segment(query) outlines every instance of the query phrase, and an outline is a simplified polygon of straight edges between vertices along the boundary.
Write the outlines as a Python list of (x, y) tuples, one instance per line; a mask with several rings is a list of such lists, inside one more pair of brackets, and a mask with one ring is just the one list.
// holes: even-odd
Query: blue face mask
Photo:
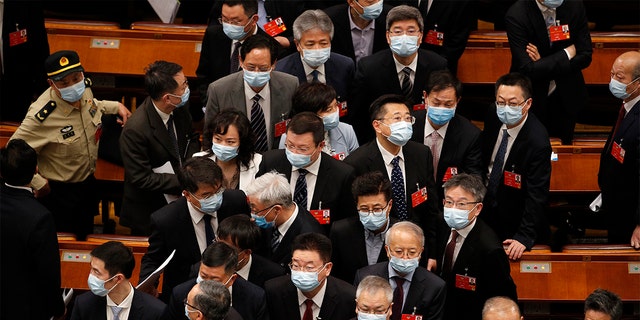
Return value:
[(615, 79), (611, 78), (609, 85), (609, 88), (612, 94), (617, 98), (622, 99), (626, 99), (638, 90), (638, 86), (633, 92), (629, 93), (626, 92), (628, 85), (638, 80), (639, 78), (637, 78), (629, 83), (629, 84), (625, 84)]
[(314, 151), (311, 155), (307, 155), (294, 153), (288, 149), (285, 148), (285, 150), (286, 156), (291, 165), (298, 168), (303, 168), (307, 166), (311, 163), (311, 158), (317, 151), (318, 150)]
[(514, 125), (520, 121), (523, 116), (522, 111), (524, 105), (521, 105), (514, 108), (509, 106), (501, 107), (496, 107), (497, 115), (501, 122), (507, 125)]
[(292, 270), (291, 273), (291, 279), (294, 285), (303, 292), (308, 292), (313, 290), (318, 287), (320, 283), (318, 279), (319, 273), (325, 268), (326, 264), (325, 263), (319, 271), (313, 272), (298, 271)]
[(273, 207), (269, 209), (265, 215), (260, 216), (254, 213), (251, 213), (251, 218), (254, 219), (257, 226), (263, 229), (267, 229), (275, 226), (275, 221), (277, 218), (277, 213), (273, 220), (269, 222), (266, 220), (266, 216), (270, 213), (273, 208)]
[(400, 36), (390, 36), (390, 47), (391, 51), (399, 56), (404, 57), (409, 56), (413, 54), (417, 51), (419, 47), (418, 40), (418, 36), (410, 36), (405, 34)]
[(247, 24), (243, 26), (239, 26), (227, 23), (222, 22), (223, 31), (227, 37), (233, 40), (240, 40), (244, 38), (247, 34), (247, 32), (243, 29), (245, 29), (247, 25), (251, 23), (251, 19)]
[(543, 3), (543, 5), (549, 8), (554, 9), (562, 5), (563, 1), (564, 0), (544, 0)]
[(387, 216), (387, 211), (385, 210), (379, 215), (369, 214), (369, 212), (359, 212), (359, 218), (361, 222), (365, 229), (372, 231), (376, 231), (382, 228), (386, 224), (388, 219)]
[(364, 7), (356, 0), (355, 3), (363, 9), (363, 13), (359, 14), (362, 19), (369, 20), (373, 20), (379, 17), (383, 9), (383, 0), (381, 0), (371, 5)]
[(325, 131), (329, 131), (338, 127), (339, 123), (339, 112), (337, 109), (336, 111), (323, 117), (322, 116)]
[(427, 115), (429, 119), (432, 123), (436, 125), (441, 126), (445, 124), (451, 120), (455, 114), (456, 107), (450, 108), (440, 107), (428, 106)]
[(472, 220), (469, 220), (469, 213), (476, 208), (477, 204), (473, 208), (469, 210), (465, 210), (454, 208), (450, 208), (444, 207), (444, 218), (448, 226), (454, 229), (458, 230), (462, 229), (470, 224)]
[(305, 63), (312, 67), (318, 67), (323, 64), (329, 59), (331, 51), (331, 47), (326, 48), (318, 49), (303, 49), (303, 53), (302, 58)]
[(218, 160), (225, 162), (235, 158), (238, 154), (238, 148), (240, 147), (234, 146), (228, 146), (212, 142), (212, 146), (211, 150), (215, 155)]
[(98, 278), (92, 274), (89, 274), (88, 281), (88, 285), (90, 289), (93, 294), (98, 296), (103, 297), (105, 296), (117, 286), (117, 284), (115, 285), (110, 289), (106, 289), (104, 286), (105, 283), (111, 280), (117, 276), (116, 274), (112, 277), (106, 280), (102, 280)]
[(60, 95), (62, 99), (68, 102), (75, 102), (81, 99), (86, 88), (84, 79), (75, 84), (64, 88), (58, 88)]
[(199, 312), (198, 310), (194, 310), (192, 311), (188, 310), (187, 305), (184, 306), (185, 310), (184, 308), (185, 312), (185, 317), (186, 315), (187, 319), (190, 319), (189, 314), (190, 313)]
[(390, 142), (398, 146), (403, 146), (409, 141), (411, 137), (413, 132), (411, 123), (404, 121), (400, 121), (389, 125), (379, 122), (383, 124), (389, 126), (391, 133), (387, 138)]
[(189, 87), (187, 87), (181, 97), (173, 94), (168, 94), (168, 95), (181, 98), (181, 102), (179, 104), (175, 105), (173, 105), (177, 108), (179, 108), (183, 106), (188, 102), (190, 95), (190, 91)]
[(404, 259), (396, 257), (391, 255), (389, 262), (390, 266), (397, 272), (403, 275), (413, 272), (418, 266), (419, 262), (419, 258), (408, 259)]
[(206, 214), (212, 214), (216, 212), (221, 206), (223, 198), (223, 194), (222, 190), (217, 192), (209, 197), (204, 199), (197, 199), (192, 193), (191, 195), (199, 201), (200, 207), (200, 211)]
[(357, 319), (360, 320), (387, 320), (388, 310), (387, 313), (381, 314), (375, 314), (359, 312), (357, 314)]
[(245, 69), (243, 73), (243, 77), (249, 86), (254, 87), (262, 87), (266, 85), (266, 84), (270, 79), (270, 71), (264, 72), (260, 72), (250, 71)]

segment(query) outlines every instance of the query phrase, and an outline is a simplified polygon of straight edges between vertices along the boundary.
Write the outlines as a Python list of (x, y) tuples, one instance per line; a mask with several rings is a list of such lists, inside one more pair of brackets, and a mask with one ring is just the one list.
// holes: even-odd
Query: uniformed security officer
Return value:
[(73, 51), (59, 51), (50, 55), (45, 62), (45, 69), (50, 87), (30, 106), (25, 118), (11, 139), (23, 138), (38, 154), (38, 171), (31, 184), (42, 203), (54, 214), (57, 232), (74, 232), (80, 240), (93, 231), (93, 216), (98, 213), (98, 196), (95, 192), (95, 180), (94, 175), (102, 126), (101, 120), (102, 114), (118, 114), (124, 124), (131, 114), (125, 106), (115, 101), (101, 101), (94, 98), (91, 89), (87, 88), (91, 82), (84, 77), (84, 71), (77, 53)]

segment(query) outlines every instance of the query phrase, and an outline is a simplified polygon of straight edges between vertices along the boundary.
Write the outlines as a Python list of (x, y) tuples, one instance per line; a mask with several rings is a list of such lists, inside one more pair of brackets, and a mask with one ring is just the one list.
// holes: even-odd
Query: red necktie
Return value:
[(306, 299), (308, 300), (305, 300), (306, 308), (302, 320), (313, 320), (313, 309), (312, 309), (314, 301), (310, 299)]
[(451, 236), (451, 240), (447, 245), (445, 251), (443, 270), (443, 272), (448, 273), (451, 271), (452, 267), (453, 256), (455, 248), (457, 236), (458, 236), (458, 232), (456, 230), (452, 230)]
[(396, 287), (393, 293), (393, 298), (392, 313), (391, 320), (399, 320), (401, 319), (404, 294), (403, 285), (406, 279), (396, 276), (392, 277), (396, 283)]

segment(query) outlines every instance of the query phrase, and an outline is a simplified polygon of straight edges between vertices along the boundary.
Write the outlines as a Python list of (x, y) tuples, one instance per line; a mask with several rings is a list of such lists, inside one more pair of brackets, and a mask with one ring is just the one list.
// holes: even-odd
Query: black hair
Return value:
[(297, 87), (292, 97), (292, 115), (305, 111), (310, 112), (317, 113), (326, 109), (336, 97), (336, 91), (331, 86), (321, 83), (306, 82)]
[(241, 214), (237, 214), (229, 217), (220, 222), (217, 231), (217, 235), (220, 239), (229, 238), (240, 250), (244, 250), (248, 249), (255, 250), (261, 238), (261, 232), (259, 227), (255, 223), (251, 221), (249, 216)]
[(621, 319), (623, 311), (623, 307), (622, 302), (619, 296), (612, 292), (602, 289), (598, 288), (590, 294), (587, 298), (585, 302), (584, 311), (585, 313), (589, 310), (601, 312), (606, 314), (610, 316), (612, 320), (617, 320)]
[(90, 252), (91, 256), (101, 260), (104, 262), (104, 267), (109, 273), (109, 277), (112, 277), (118, 273), (122, 273), (126, 279), (130, 279), (135, 265), (135, 261), (132, 249), (117, 241), (109, 241), (95, 248)]
[(223, 242), (217, 241), (208, 246), (204, 251), (202, 255), (202, 262), (205, 266), (210, 267), (217, 267), (224, 266), (224, 270), (225, 274), (233, 274), (237, 265), (238, 261), (238, 253), (234, 248)]
[(391, 199), (392, 195), (392, 189), (391, 183), (387, 177), (386, 173), (384, 174), (379, 171), (372, 171), (359, 176), (353, 181), (352, 186), (352, 193), (357, 202), (358, 196), (373, 196), (377, 195), (381, 193), (385, 195), (385, 201), (387, 202)]
[[(205, 144), (208, 142), (212, 143), (213, 135), (218, 134), (222, 135), (226, 134), (230, 125), (234, 125), (238, 131), (240, 143), (238, 150), (238, 154), (237, 158), (245, 167), (249, 167), (249, 164), (255, 152), (255, 144), (256, 138), (255, 134), (251, 128), (250, 122), (245, 114), (239, 111), (227, 108), (222, 110), (217, 114), (206, 124), (205, 133), (212, 140), (205, 139)], [(208, 148), (211, 155), (211, 145), (205, 146), (207, 150)]]
[(199, 184), (207, 184), (215, 187), (222, 183), (223, 178), (222, 171), (218, 165), (212, 160), (206, 157), (192, 157), (184, 162), (182, 168), (178, 173), (178, 179), (183, 189), (193, 194), (199, 189)]
[(385, 105), (393, 103), (396, 104), (403, 104), (409, 108), (408, 102), (404, 96), (395, 94), (386, 94), (379, 97), (371, 103), (369, 109), (370, 121), (379, 120), (386, 112)]
[(247, 54), (254, 49), (265, 49), (269, 50), (270, 54), (270, 61), (272, 66), (275, 62), (278, 54), (278, 49), (274, 39), (258, 33), (249, 37), (245, 40), (240, 48), (240, 56), (243, 61), (245, 60)]
[(182, 66), (175, 63), (160, 60), (152, 63), (145, 69), (145, 76), (144, 80), (145, 84), (145, 88), (151, 99), (156, 100), (162, 97), (166, 93), (171, 93), (179, 86), (178, 82), (173, 77), (182, 70)]
[(5, 148), (0, 149), (0, 156), (1, 160), (0, 167), (0, 173), (5, 183), (16, 186), (24, 186), (29, 184), (32, 179), (37, 167), (37, 152), (27, 144), (27, 142), (21, 139), (13, 139), (8, 142)]
[(313, 251), (318, 253), (323, 263), (327, 263), (331, 261), (332, 245), (330, 239), (324, 235), (319, 233), (312, 232), (308, 233), (301, 234), (295, 237), (292, 244), (292, 253), (297, 250), (308, 251)]
[(437, 71), (433, 71), (429, 76), (427, 83), (426, 90), (429, 95), (432, 92), (438, 92), (448, 88), (453, 88), (455, 92), (456, 98), (460, 98), (462, 94), (462, 84), (450, 71), (446, 70), (439, 70)]
[(287, 127), (287, 132), (291, 131), (293, 133), (299, 135), (307, 133), (312, 133), (313, 141), (316, 146), (324, 140), (324, 124), (322, 119), (317, 114), (310, 112), (301, 112), (292, 117)]
[(526, 100), (532, 97), (532, 92), (533, 92), (531, 80), (526, 76), (520, 73), (514, 72), (512, 73), (506, 74), (502, 76), (496, 81), (495, 88), (495, 94), (497, 94), (498, 88), (503, 85), (506, 86), (516, 86), (521, 88), (523, 95), (524, 99)]

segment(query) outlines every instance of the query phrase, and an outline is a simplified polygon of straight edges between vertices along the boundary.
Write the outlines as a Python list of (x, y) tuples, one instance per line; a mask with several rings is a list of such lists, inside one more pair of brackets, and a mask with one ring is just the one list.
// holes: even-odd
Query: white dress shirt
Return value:
[[(507, 144), (507, 147), (504, 158), (505, 164), (507, 160), (514, 142), (517, 137), (523, 126), (526, 122), (528, 118), (528, 114), (524, 120), (518, 125), (512, 128), (508, 129), (505, 124), (501, 125), (499, 132), (492, 154), (487, 177), (490, 177), (496, 155), (503, 137), (503, 129), (507, 129), (507, 132), (509, 136)], [(511, 171), (511, 168), (505, 168), (503, 162), (503, 171)]]
[[(195, 207), (188, 201), (187, 202), (188, 209), (191, 217), (199, 248), (201, 253), (206, 249), (208, 245), (206, 242), (205, 222), (204, 219), (205, 213), (203, 213)], [(217, 232), (218, 222), (216, 216), (217, 212), (212, 215), (211, 224), (215, 235)]]
[(388, 177), (391, 180), (393, 166), (391, 162), (396, 156), (400, 157), (400, 161), (398, 163), (403, 175), (404, 186), (405, 188), (405, 194), (407, 189), (406, 177), (406, 173), (404, 161), (403, 150), (400, 146), (400, 150), (397, 155), (394, 155), (387, 151), (380, 143), (376, 137), (376, 142), (380, 151), (387, 171)]
[(270, 81), (263, 87), (261, 91), (257, 93), (248, 85), (246, 81), (243, 81), (244, 85), (245, 98), (246, 106), (246, 111), (248, 119), (251, 120), (251, 111), (253, 104), (253, 97), (258, 93), (261, 97), (259, 103), (262, 108), (265, 118), (266, 131), (267, 137), (267, 141), (269, 149), (273, 148), (272, 147), (270, 138), (274, 129), (271, 125), (271, 110), (270, 106), (271, 102), (270, 87)]
[(118, 307), (122, 309), (118, 315), (119, 320), (127, 320), (129, 316), (131, 308), (133, 298), (134, 294), (134, 289), (128, 281), (127, 283), (130, 287), (130, 291), (123, 301), (118, 305), (107, 295), (106, 300), (106, 320), (113, 320), (114, 318), (113, 311), (112, 313), (111, 307)]
[[(322, 306), (323, 300), (325, 293), (328, 279), (325, 279), (324, 283), (321, 285), (320, 289), (316, 295), (311, 299), (314, 303), (312, 308), (313, 312), (313, 319), (318, 319), (320, 311), (320, 307)], [(305, 302), (307, 299), (300, 290), (301, 289), (296, 289), (297, 291), (298, 300), (300, 313), (300, 319), (304, 319), (303, 318), (306, 308)]]
[[(320, 208), (311, 208), (311, 201), (313, 198), (316, 183), (322, 156), (320, 155), (315, 161), (305, 168), (308, 172), (305, 176), (306, 183), (307, 189), (307, 205), (306, 209), (309, 210), (316, 209)], [(295, 190), (296, 183), (299, 175), (298, 171), (299, 167), (292, 166), (292, 170), (290, 182), (290, 186), (292, 194), (294, 194)]]

